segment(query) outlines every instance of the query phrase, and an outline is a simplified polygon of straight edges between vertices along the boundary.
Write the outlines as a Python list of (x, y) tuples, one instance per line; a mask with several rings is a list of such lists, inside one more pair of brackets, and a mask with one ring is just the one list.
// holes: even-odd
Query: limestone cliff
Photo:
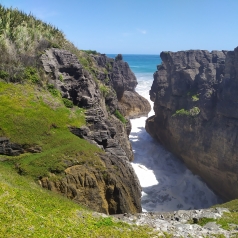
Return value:
[[(94, 55), (93, 57), (96, 62), (97, 68), (101, 69), (102, 73), (98, 70), (96, 76), (107, 85), (110, 85), (115, 91), (117, 96), (118, 104), (117, 106), (119, 111), (125, 116), (132, 118), (143, 116), (147, 116), (151, 109), (149, 102), (144, 98), (138, 94), (135, 90), (137, 84), (137, 80), (134, 74), (131, 70), (127, 62), (123, 62), (122, 57), (116, 57), (116, 60), (109, 58), (104, 55)], [(111, 106), (111, 99), (106, 96), (106, 104)], [(106, 68), (106, 74), (104, 73)]]
[(146, 129), (152, 136), (156, 138), (171, 151), (185, 161), (188, 167), (194, 172), (202, 177), (212, 189), (226, 199), (231, 199), (238, 198), (238, 189), (237, 185), (238, 177), (238, 142), (237, 138), (238, 134), (238, 70), (238, 47), (233, 51), (214, 51), (210, 52), (201, 50), (195, 50), (176, 52), (161, 52), (162, 64), (157, 67), (158, 70), (154, 73), (154, 81), (149, 95), (154, 103), (155, 116), (150, 117), (146, 123)]
[[(92, 165), (85, 165), (74, 163), (69, 164), (65, 172), (65, 177), (59, 180), (53, 181), (46, 177), (42, 178), (40, 182), (42, 186), (54, 191), (64, 194), (77, 202), (82, 203), (97, 211), (112, 214), (130, 212), (130, 213), (141, 212), (140, 198), (141, 196), (141, 189), (136, 175), (130, 163), (133, 159), (133, 155), (130, 142), (128, 138), (130, 131), (130, 122), (123, 124), (114, 114), (116, 110), (120, 110), (118, 103), (126, 92), (131, 92), (138, 101), (142, 97), (134, 92), (137, 82), (127, 63), (121, 60), (117, 61), (113, 59), (108, 58), (104, 55), (90, 55), (91, 68), (87, 68), (83, 67), (75, 55), (65, 50), (55, 49), (49, 49), (42, 55), (41, 60), (45, 70), (51, 76), (50, 83), (54, 85), (61, 93), (62, 97), (71, 100), (76, 105), (86, 109), (86, 125), (80, 128), (73, 127), (69, 128), (72, 133), (81, 138), (85, 139), (101, 148), (105, 152), (100, 155), (103, 169), (99, 170)], [(137, 110), (137, 115), (145, 114), (149, 112), (148, 108), (146, 109)], [(120, 111), (126, 116), (131, 113)]]

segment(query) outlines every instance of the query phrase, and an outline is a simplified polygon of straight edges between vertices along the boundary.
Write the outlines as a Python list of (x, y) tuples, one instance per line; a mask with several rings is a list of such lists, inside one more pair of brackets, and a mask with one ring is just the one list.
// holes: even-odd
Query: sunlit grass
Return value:
[(152, 233), (151, 229), (144, 227), (131, 226), (121, 222), (116, 222), (110, 217), (96, 217), (88, 210), (63, 197), (42, 189), (33, 182), (31, 182), (26, 178), (15, 173), (8, 167), (0, 164), (0, 231), (1, 237), (38, 237), (109, 237), (151, 237)]
[(35, 179), (41, 176), (46, 176), (51, 172), (62, 173), (67, 165), (66, 161), (77, 161), (77, 164), (90, 164), (102, 168), (103, 166), (98, 154), (101, 150), (97, 147), (74, 135), (69, 131), (69, 126), (79, 127), (85, 124), (84, 110), (77, 107), (72, 108), (66, 108), (61, 98), (52, 96), (47, 90), (40, 89), (36, 86), (28, 84), (23, 85), (0, 82), (0, 136), (10, 138), (11, 142), (20, 144), (26, 147), (37, 146), (41, 148), (41, 153), (28, 153), (14, 157), (9, 157), (5, 156), (7, 162), (20, 168), (22, 174), (29, 175)]

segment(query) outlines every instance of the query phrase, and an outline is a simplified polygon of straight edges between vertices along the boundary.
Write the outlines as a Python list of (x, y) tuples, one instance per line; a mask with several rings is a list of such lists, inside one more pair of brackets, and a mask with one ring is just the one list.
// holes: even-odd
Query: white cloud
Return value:
[(142, 34), (147, 34), (147, 31), (143, 29), (139, 29), (139, 28), (136, 30)]

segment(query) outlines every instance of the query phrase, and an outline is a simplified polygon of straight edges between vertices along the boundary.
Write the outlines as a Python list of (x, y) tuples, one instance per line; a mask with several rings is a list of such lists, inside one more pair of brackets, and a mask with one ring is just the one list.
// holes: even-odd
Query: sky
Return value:
[(101, 53), (110, 54), (158, 54), (162, 51), (175, 51), (195, 49), (210, 50), (232, 50), (238, 46), (238, 0), (0, 0), (0, 2), (3, 6), (17, 8), (26, 13), (31, 13), (38, 18), (57, 27), (64, 32), (66, 38), (76, 45), (80, 49), (89, 50), (95, 50)]

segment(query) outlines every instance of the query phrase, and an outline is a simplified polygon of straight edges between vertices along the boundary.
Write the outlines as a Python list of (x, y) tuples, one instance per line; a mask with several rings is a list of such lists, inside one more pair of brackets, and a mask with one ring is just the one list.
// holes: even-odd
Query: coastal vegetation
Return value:
[(115, 112), (115, 116), (123, 123), (125, 124), (127, 121), (123, 115), (117, 110)]
[(0, 233), (2, 237), (23, 237), (76, 237), (96, 237), (141, 237), (148, 238), (156, 234), (150, 228), (143, 226), (129, 225), (125, 223), (115, 220), (111, 217), (105, 216), (101, 216), (76, 203), (52, 192), (42, 189), (35, 183), (26, 177), (21, 176), (13, 172), (11, 167), (5, 164), (1, 164), (0, 169), (0, 200), (1, 204), (0, 221)]
[[(62, 97), (60, 91), (56, 89), (50, 80), (52, 75), (45, 73), (39, 59), (46, 49), (53, 47), (67, 50), (76, 55), (82, 65), (91, 75), (104, 96), (108, 94), (109, 88), (97, 79), (98, 71), (90, 55), (97, 55), (97, 51), (80, 51), (70, 42), (66, 40), (63, 33), (55, 27), (39, 20), (30, 14), (28, 15), (16, 9), (7, 9), (0, 5), (0, 51), (2, 56), (0, 60), (0, 137), (9, 139), (11, 143), (21, 146), (25, 152), (12, 156), (0, 155), (0, 200), (1, 204), (0, 225), (1, 223), (0, 234), (5, 237), (125, 237), (151, 237), (154, 233), (151, 228), (141, 226), (131, 225), (117, 221), (110, 217), (97, 214), (87, 208), (54, 193), (43, 189), (38, 184), (41, 178), (45, 176), (52, 182), (65, 176), (64, 170), (70, 165), (83, 165), (87, 167), (92, 167), (106, 175), (105, 166), (99, 156), (104, 152), (100, 148), (82, 139), (70, 132), (69, 128), (77, 128), (86, 124), (85, 117), (85, 110), (73, 104), (71, 100)], [(64, 82), (64, 77), (60, 74), (58, 80)], [(110, 79), (106, 78), (107, 84)]]
[[(98, 70), (89, 54), (97, 55), (98, 51), (90, 50), (79, 51), (73, 44), (66, 40), (63, 33), (57, 28), (41, 21), (16, 9), (7, 9), (0, 5), (0, 50), (1, 54), (0, 63), (0, 137), (8, 137), (10, 141), (21, 145), (26, 149), (32, 148), (35, 153), (25, 153), (15, 156), (0, 155), (0, 200), (1, 204), (0, 221), (0, 234), (4, 237), (130, 237), (155, 237), (159, 235), (150, 228), (143, 226), (130, 225), (119, 221), (109, 216), (102, 216), (74, 202), (56, 194), (41, 188), (37, 183), (42, 176), (46, 176), (53, 180), (64, 175), (64, 171), (68, 164), (83, 164), (87, 166), (93, 166), (98, 170), (103, 171), (106, 177), (105, 166), (98, 155), (104, 152), (96, 146), (76, 136), (69, 131), (69, 127), (79, 127), (86, 124), (84, 109), (74, 105), (69, 99), (62, 98), (60, 93), (49, 81), (50, 75), (45, 75), (39, 60), (45, 49), (52, 47), (65, 49), (76, 55), (83, 66), (94, 78), (97, 83)], [(238, 202), (236, 201), (221, 205), (228, 208), (232, 211), (216, 221), (228, 230), (231, 224), (238, 224)], [(197, 106), (189, 110), (183, 109), (176, 111), (175, 115), (197, 116), (201, 111)], [(98, 84), (100, 90), (105, 98), (109, 92), (109, 88), (104, 84)], [(126, 123), (126, 119), (117, 109), (114, 114), (121, 122)], [(63, 75), (59, 75), (59, 80), (63, 83)], [(121, 60), (123, 56), (119, 55), (117, 60)], [(105, 78), (105, 82), (109, 83), (109, 78)], [(173, 236), (165, 233), (165, 237)], [(108, 70), (112, 67), (109, 63)], [(195, 96), (194, 101), (199, 97)]]
[(194, 107), (189, 110), (186, 110), (183, 108), (179, 110), (176, 111), (172, 116), (172, 117), (181, 116), (190, 116), (194, 117), (198, 115), (200, 113), (200, 109), (198, 107)]

